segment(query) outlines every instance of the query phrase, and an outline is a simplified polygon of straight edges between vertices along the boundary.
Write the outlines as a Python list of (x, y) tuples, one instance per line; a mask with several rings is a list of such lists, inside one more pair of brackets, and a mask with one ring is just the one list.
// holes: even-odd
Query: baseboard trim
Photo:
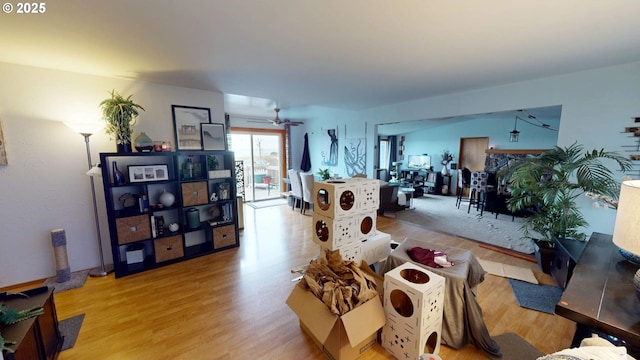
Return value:
[(494, 251), (498, 252), (514, 257), (535, 263), (537, 262), (535, 255), (531, 254), (526, 254), (513, 250), (484, 243), (478, 242), (480, 247)]
[(22, 291), (36, 287), (38, 287), (42, 285), (46, 279), (45, 277), (45, 279), (35, 280), (23, 283), (12, 285), (6, 287), (2, 287), (0, 288), (0, 292), (18, 292)]

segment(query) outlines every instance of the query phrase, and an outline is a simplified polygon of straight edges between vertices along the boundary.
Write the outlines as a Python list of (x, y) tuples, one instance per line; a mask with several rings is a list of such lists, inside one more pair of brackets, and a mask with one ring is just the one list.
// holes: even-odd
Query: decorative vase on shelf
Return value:
[(145, 132), (141, 132), (135, 139), (135, 149), (139, 152), (149, 152), (153, 151), (153, 141), (147, 136)]
[(115, 186), (116, 185), (123, 185), (126, 183), (124, 175), (118, 168), (116, 162), (114, 161), (112, 165), (113, 178)]
[(448, 176), (450, 174), (447, 165), (444, 165), (441, 171), (441, 174), (444, 176)]
[(163, 190), (163, 191), (159, 197), (159, 202), (165, 207), (170, 207), (174, 204), (175, 200), (175, 196), (170, 192)]

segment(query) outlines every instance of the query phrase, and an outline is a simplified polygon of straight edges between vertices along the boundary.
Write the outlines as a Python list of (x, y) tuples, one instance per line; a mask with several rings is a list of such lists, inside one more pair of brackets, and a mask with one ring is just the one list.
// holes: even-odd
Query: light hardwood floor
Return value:
[[(300, 329), (296, 315), (286, 306), (285, 301), (295, 283), (291, 281), (296, 275), (289, 270), (306, 264), (320, 252), (312, 240), (311, 215), (302, 215), (286, 206), (257, 209), (245, 206), (245, 228), (241, 235), (241, 247), (115, 280), (113, 274), (103, 278), (88, 278), (84, 287), (54, 294), (59, 319), (63, 319), (82, 313), (86, 314), (78, 339), (74, 347), (61, 353), (59, 360), (80, 359), (322, 359), (327, 358), (306, 334)], [(576, 325), (562, 317), (525, 309), (518, 306), (506, 279), (489, 275), (478, 288), (478, 298), (488, 330), (492, 336), (508, 332), (517, 333), (543, 352), (550, 353), (569, 346)], [(542, 283), (554, 283), (550, 277), (540, 272), (535, 263), (481, 247), (475, 242), (433, 232), (388, 218), (378, 217), (378, 229), (391, 234), (393, 239), (399, 241), (406, 237), (429, 240), (470, 250), (479, 258), (530, 268)], [(471, 344), (461, 349), (441, 347), (440, 356), (446, 360), (486, 359), (488, 355)], [(394, 359), (378, 344), (361, 358), (366, 359)]]

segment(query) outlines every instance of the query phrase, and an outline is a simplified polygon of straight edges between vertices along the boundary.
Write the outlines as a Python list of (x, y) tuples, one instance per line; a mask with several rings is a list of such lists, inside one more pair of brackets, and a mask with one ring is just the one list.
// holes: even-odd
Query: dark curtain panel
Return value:
[[(388, 169), (387, 173), (388, 175), (392, 168), (392, 163), (396, 161), (397, 157), (397, 136), (389, 136), (388, 139), (388, 143), (390, 155), (389, 160), (387, 165), (387, 169)], [(387, 174), (387, 179), (386, 177), (385, 182), (389, 180)]]
[(291, 148), (291, 132), (290, 125), (286, 125), (284, 126), (285, 130), (285, 150), (286, 164), (286, 168), (287, 170), (292, 168), (292, 164), (291, 155), (292, 157)]
[(308, 133), (305, 133), (304, 138), (304, 146), (302, 159), (300, 167), (303, 172), (308, 172), (311, 168), (311, 161), (309, 152), (308, 137)]

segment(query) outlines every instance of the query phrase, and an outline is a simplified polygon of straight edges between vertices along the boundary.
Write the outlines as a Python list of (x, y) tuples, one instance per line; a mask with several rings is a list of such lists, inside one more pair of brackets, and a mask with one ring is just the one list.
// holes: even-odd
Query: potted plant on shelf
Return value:
[(615, 152), (601, 150), (584, 151), (582, 146), (575, 143), (570, 146), (562, 148), (557, 146), (538, 155), (531, 155), (518, 161), (499, 173), (499, 177), (509, 184), (511, 197), (507, 202), (508, 209), (513, 212), (524, 211), (530, 213), (529, 219), (521, 226), (524, 236), (532, 239), (539, 264), (545, 273), (549, 273), (553, 255), (553, 249), (558, 239), (573, 239), (584, 242), (586, 235), (579, 230), (588, 225), (576, 203), (576, 198), (586, 193), (602, 195), (614, 199), (618, 198), (620, 185), (614, 178), (613, 173), (602, 161), (611, 161), (619, 166), (621, 171), (631, 170), (632, 164), (630, 160)]
[(111, 98), (103, 100), (100, 104), (102, 110), (103, 118), (106, 123), (105, 132), (115, 138), (118, 152), (131, 152), (131, 137), (133, 128), (140, 110), (144, 111), (145, 109), (131, 100), (132, 94), (125, 98), (113, 90), (111, 93)]
[(329, 168), (323, 169), (321, 167), (317, 173), (323, 181), (330, 179), (330, 177)]
[(446, 149), (442, 152), (441, 157), (442, 155), (441, 165), (443, 165), (442, 170), (441, 168), (441, 173), (443, 176), (447, 176), (451, 174), (450, 173), (448, 167), (447, 167), (449, 163), (453, 160), (453, 155), (448, 151), (450, 150)]

